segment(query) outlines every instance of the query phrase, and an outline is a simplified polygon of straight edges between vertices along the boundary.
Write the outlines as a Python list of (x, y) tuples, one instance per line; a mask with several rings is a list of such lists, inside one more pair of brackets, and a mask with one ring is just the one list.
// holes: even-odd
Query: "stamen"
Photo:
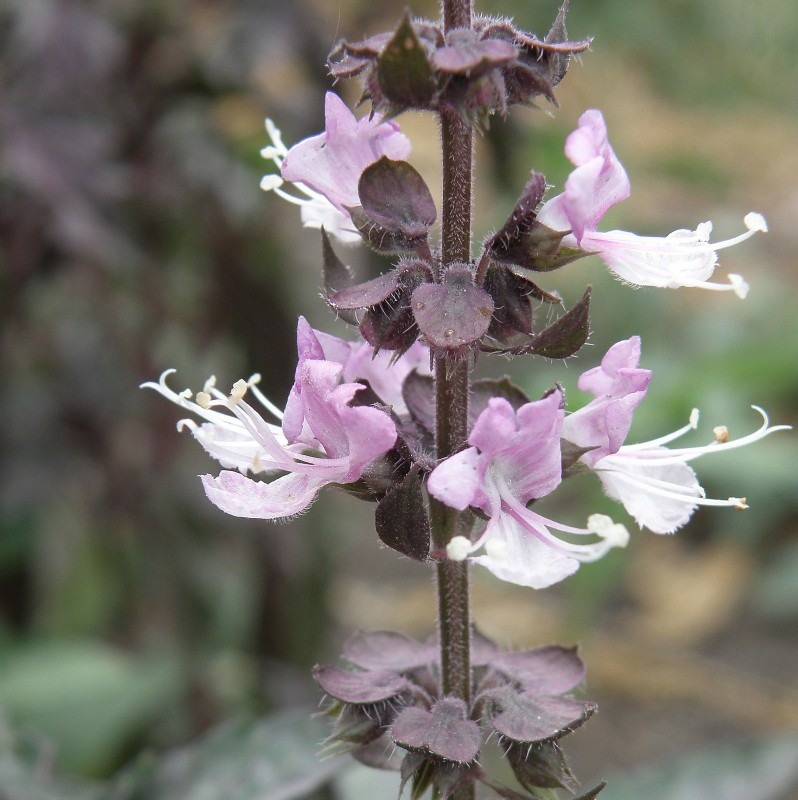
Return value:
[(763, 215), (756, 212), (749, 212), (744, 218), (744, 224), (748, 230), (756, 232), (768, 232), (768, 225)]
[(730, 273), (728, 276), (731, 288), (740, 299), (745, 299), (749, 292), (750, 286), (741, 275)]
[(239, 403), (244, 397), (249, 387), (247, 381), (240, 379), (233, 384), (231, 393), (229, 398), (231, 403)]
[(270, 118), (265, 118), (265, 127), (268, 135), (275, 147), (281, 155), (285, 155), (288, 152), (281, 138), (281, 132)]
[(263, 176), (260, 182), (260, 188), (264, 191), (272, 191), (277, 189), (282, 186), (285, 182), (282, 177), (276, 174), (268, 174)]
[(197, 404), (202, 408), (207, 409), (211, 407), (212, 399), (210, 393), (205, 391), (197, 392), (196, 400)]
[(617, 479), (619, 479), (659, 496), (692, 505), (717, 506), (721, 507), (738, 506), (741, 502), (741, 498), (730, 498), (726, 500), (707, 498), (703, 495), (703, 489), (701, 496), (695, 496), (687, 493), (688, 489), (677, 484), (671, 484), (672, 489), (667, 489), (661, 486), (662, 482), (632, 475), (625, 471), (609, 469)]
[(720, 443), (724, 443), (728, 442), (730, 437), (728, 428), (724, 425), (713, 427), (713, 434), (716, 442)]
[(614, 523), (610, 517), (602, 514), (593, 514), (588, 518), (587, 523), (588, 530), (596, 534), (613, 547), (627, 547), (630, 537), (629, 533), (625, 526), (619, 523)]

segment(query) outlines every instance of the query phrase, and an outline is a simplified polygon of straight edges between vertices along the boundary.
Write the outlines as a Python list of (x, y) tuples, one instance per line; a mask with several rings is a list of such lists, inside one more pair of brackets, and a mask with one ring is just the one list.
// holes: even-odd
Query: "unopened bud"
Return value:
[(467, 538), (463, 536), (454, 536), (449, 542), (446, 547), (447, 558), (453, 561), (463, 561), (468, 555), (471, 549), (471, 541)]

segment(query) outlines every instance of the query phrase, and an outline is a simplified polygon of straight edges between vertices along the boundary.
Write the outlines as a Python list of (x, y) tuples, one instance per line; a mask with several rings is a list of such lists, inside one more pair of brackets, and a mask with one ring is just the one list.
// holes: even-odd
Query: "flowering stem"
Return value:
[[(470, 263), (473, 148), (473, 130), (455, 113), (444, 109), (440, 114), (442, 157), (441, 270), (454, 262)], [(444, 560), (437, 562), (437, 577), (442, 690), (444, 694), (460, 697), (470, 704), (471, 691), (469, 574), (467, 561)], [(468, 360), (454, 360), (444, 357), (435, 357), (436, 404), (436, 447), (438, 459), (448, 457), (462, 448), (468, 436), (467, 422), (470, 379)], [(470, 517), (431, 499), (432, 538), (435, 549), (440, 553), (453, 536), (466, 531)], [(471, 0), (443, 0), (444, 28), (471, 27)], [(456, 800), (468, 800), (474, 797), (474, 784), (470, 782), (455, 793)]]

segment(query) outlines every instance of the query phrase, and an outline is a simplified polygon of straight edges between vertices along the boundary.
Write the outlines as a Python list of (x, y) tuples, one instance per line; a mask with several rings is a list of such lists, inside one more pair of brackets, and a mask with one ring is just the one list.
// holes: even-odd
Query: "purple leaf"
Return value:
[(467, 718), (467, 707), (460, 698), (446, 697), (436, 703), (430, 712), (422, 708), (412, 707), (403, 709), (394, 721), (390, 735), (397, 744), (412, 751), (421, 751), (436, 755), (441, 758), (463, 764), (473, 761), (478, 754), (481, 742), (481, 732), (477, 723)]
[(366, 168), (361, 175), (358, 185), (358, 193), (363, 209), (372, 221), (389, 232), (401, 234), (409, 240), (423, 239), (436, 218), (436, 208), (430, 191), (420, 174), (409, 163), (383, 157)]
[(522, 191), (510, 216), (500, 230), (489, 240), (488, 247), (500, 251), (502, 242), (507, 245), (522, 234), (528, 231), (534, 221), (536, 210), (543, 198), (546, 188), (546, 180), (544, 175), (533, 171)]
[(522, 684), (525, 690), (546, 695), (557, 695), (571, 690), (584, 680), (586, 672), (584, 664), (577, 654), (577, 649), (554, 645), (518, 652), (500, 652), (490, 660), (491, 665), (505, 673), (508, 677)]
[(333, 665), (319, 665), (314, 668), (314, 678), (324, 691), (333, 697), (346, 703), (361, 704), (377, 703), (395, 697), (405, 691), (409, 685), (408, 681), (396, 672), (388, 669), (360, 671), (345, 670)]
[(434, 381), (431, 375), (423, 375), (414, 370), (406, 378), (402, 386), (402, 395), (413, 421), (427, 432), (434, 434), (435, 428), (435, 406)]
[(337, 310), (353, 310), (377, 305), (387, 299), (399, 286), (399, 274), (395, 270), (365, 282), (336, 291), (328, 295), (327, 299), (331, 306)]
[(492, 67), (500, 66), (514, 60), (516, 56), (516, 50), (510, 41), (490, 40), (481, 41), (475, 31), (468, 29), (456, 29), (447, 33), (446, 46), (436, 50), (432, 58), (434, 65), (439, 71), (455, 74), (471, 75)]
[(550, 358), (567, 358), (577, 353), (586, 342), (589, 335), (589, 311), (591, 290), (589, 286), (580, 301), (556, 321), (541, 332), (535, 337), (530, 352)]
[(494, 697), (500, 710), (492, 716), (491, 723), (495, 730), (503, 736), (514, 741), (531, 743), (558, 739), (583, 724), (595, 712), (595, 704), (558, 697), (550, 697), (536, 696), (531, 693), (518, 693), (508, 688)]
[(434, 644), (428, 643), (423, 644), (403, 634), (387, 631), (378, 631), (374, 632), (356, 632), (344, 644), (343, 655), (346, 660), (362, 668), (372, 670), (388, 669), (400, 672), (415, 669), (431, 662), (436, 658), (437, 650)]
[(506, 749), (506, 756), (519, 783), (529, 791), (534, 793), (537, 788), (553, 789), (566, 787), (566, 781), (574, 778), (563, 752), (556, 740), (535, 745), (514, 742)]
[(411, 21), (407, 13), (378, 57), (377, 68), (378, 83), (382, 93), (389, 102), (402, 110), (406, 108), (426, 108), (434, 97), (435, 85), (433, 71)]
[(448, 270), (442, 284), (425, 284), (416, 289), (412, 296), (412, 308), (419, 329), (431, 347), (453, 352), (464, 352), (472, 344), (482, 338), (489, 328), (494, 308), (493, 300), (485, 290), (473, 285), (471, 273), (467, 268), (456, 268)]
[(390, 489), (378, 504), (375, 514), (376, 531), (381, 541), (389, 547), (410, 558), (423, 562), (427, 560), (430, 548), (430, 523), (426, 505), (422, 492), (422, 487), (419, 470), (413, 467), (402, 482)]

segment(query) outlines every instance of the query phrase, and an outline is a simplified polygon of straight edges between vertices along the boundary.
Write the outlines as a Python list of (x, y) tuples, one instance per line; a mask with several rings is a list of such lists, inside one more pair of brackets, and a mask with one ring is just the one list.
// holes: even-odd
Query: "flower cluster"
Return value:
[[(541, 329), (535, 325), (532, 300), (561, 305), (560, 296), (540, 286), (533, 274), (545, 274), (587, 255), (598, 254), (615, 276), (634, 286), (691, 287), (732, 291), (744, 298), (749, 286), (740, 275), (730, 274), (727, 283), (710, 282), (720, 251), (768, 228), (763, 217), (751, 211), (744, 219), (748, 231), (728, 241), (710, 243), (711, 222), (701, 223), (695, 231), (679, 230), (664, 237), (641, 236), (627, 231), (598, 231), (599, 223), (607, 210), (630, 195), (630, 181), (608, 140), (604, 119), (598, 110), (586, 111), (566, 141), (565, 151), (575, 166), (561, 193), (545, 201), (545, 176), (533, 172), (506, 223), (484, 242), (482, 254), (474, 263), (451, 264), (441, 273), (439, 258), (429, 246), (428, 233), (437, 216), (431, 193), (419, 173), (404, 159), (411, 148), (395, 122), (382, 122), (378, 115), (358, 120), (331, 92), (326, 98), (326, 131), (287, 149), (273, 123), (266, 122), (273, 143), (262, 152), (281, 168), (281, 175), (266, 175), (261, 185), (300, 205), (304, 224), (324, 229), (325, 300), (343, 320), (358, 326), (359, 334), (377, 350), (386, 349), (402, 353), (420, 339), (437, 354), (461, 359), (480, 352), (567, 358), (582, 348), (589, 334), (589, 293), (553, 323)], [(360, 284), (335, 253), (326, 234), (348, 244), (360, 239), (377, 252), (401, 256), (390, 272)], [(292, 183), (303, 197), (285, 192), (285, 182)]]
[[(601, 514), (590, 515), (584, 528), (545, 518), (533, 504), (554, 491), (565, 477), (588, 469), (596, 474), (608, 496), (620, 502), (641, 527), (668, 534), (685, 524), (700, 504), (746, 508), (745, 498), (707, 499), (689, 463), (695, 458), (748, 444), (786, 426), (770, 426), (764, 411), (761, 428), (735, 441), (722, 431), (707, 446), (675, 448), (667, 446), (697, 426), (697, 410), (686, 427), (648, 443), (626, 444), (634, 411), (645, 396), (652, 373), (639, 367), (641, 344), (637, 336), (613, 345), (598, 366), (582, 373), (577, 386), (594, 397), (584, 407), (568, 414), (560, 387), (533, 401), (507, 381), (475, 381), (472, 388), (470, 432), (462, 450), (439, 462), (435, 458), (434, 388), (429, 368), (433, 357), (464, 358), (481, 351), (568, 357), (580, 350), (589, 332), (589, 294), (547, 328), (535, 332), (530, 297), (555, 304), (560, 299), (532, 282), (530, 272), (548, 273), (587, 253), (598, 253), (616, 275), (635, 285), (732, 289), (743, 297), (747, 284), (737, 275), (726, 286), (708, 282), (720, 249), (767, 228), (759, 214), (746, 216), (749, 232), (728, 242), (708, 244), (709, 222), (693, 233), (678, 231), (662, 239), (597, 229), (604, 212), (630, 195), (629, 179), (609, 143), (601, 112), (586, 111), (564, 148), (575, 166), (562, 193), (544, 202), (545, 178), (533, 172), (505, 226), (486, 240), (480, 260), (441, 267), (426, 238), (437, 212), (422, 177), (404, 160), (411, 146), (394, 122), (355, 117), (332, 92), (326, 98), (326, 131), (287, 149), (273, 124), (267, 123), (273, 143), (263, 153), (280, 167), (282, 176), (266, 176), (262, 185), (301, 205), (303, 221), (345, 241), (361, 238), (377, 251), (403, 254), (390, 272), (359, 284), (323, 235), (325, 299), (342, 319), (357, 326), (361, 341), (353, 343), (315, 331), (300, 318), (296, 378), (283, 411), (259, 392), (256, 377), (237, 383), (228, 397), (208, 383), (195, 399), (167, 388), (165, 373), (158, 384), (147, 384), (205, 421), (180, 421), (227, 470), (202, 479), (209, 498), (224, 511), (240, 516), (280, 519), (305, 511), (323, 485), (334, 485), (377, 502), (377, 532), (384, 543), (421, 561), (431, 556), (425, 494), (461, 512), (471, 508), (475, 522), (470, 534), (455, 536), (436, 558), (469, 559), (507, 581), (537, 588), (548, 587), (629, 540), (626, 527)], [(275, 421), (268, 423), (244, 397), (250, 392)], [(280, 188), (287, 181), (306, 197), (302, 200)]]
[[(465, 449), (437, 463), (433, 458), (432, 379), (429, 374), (429, 351), (419, 342), (396, 360), (384, 352), (375, 356), (367, 342), (353, 343), (314, 330), (300, 318), (296, 378), (283, 412), (270, 403), (257, 388), (257, 376), (237, 383), (226, 397), (209, 381), (193, 402), (188, 391), (177, 394), (166, 385), (167, 371), (158, 383), (144, 384), (203, 419), (202, 424), (182, 419), (177, 426), (189, 428), (207, 452), (227, 468), (218, 477), (202, 476), (206, 494), (220, 509), (236, 516), (278, 519), (304, 512), (324, 485), (338, 485), (378, 503), (378, 531), (384, 543), (423, 561), (429, 554), (422, 486), (425, 475), (427, 493), (456, 510), (471, 508), (488, 521), (470, 536), (454, 536), (444, 554), (453, 561), (468, 558), (506, 581), (535, 588), (548, 587), (628, 541), (627, 528), (602, 514), (591, 514), (584, 529), (552, 520), (535, 511), (532, 503), (552, 493), (577, 466), (595, 472), (609, 497), (619, 501), (641, 527), (669, 534), (685, 524), (700, 505), (746, 508), (745, 498), (707, 499), (689, 462), (701, 456), (747, 445), (788, 426), (771, 426), (762, 410), (763, 424), (750, 435), (732, 441), (724, 427), (716, 429), (713, 441), (702, 447), (670, 448), (666, 446), (698, 425), (697, 410), (686, 427), (650, 442), (625, 444), (635, 409), (645, 396), (652, 373), (639, 367), (640, 341), (636, 336), (612, 346), (598, 367), (583, 372), (577, 385), (595, 398), (578, 410), (566, 415), (561, 388), (534, 402), (508, 382), (476, 381), (472, 403), (475, 419)], [(244, 398), (250, 392), (281, 425), (267, 422)], [(395, 541), (396, 526), (413, 528), (423, 540)], [(256, 481), (246, 473), (272, 479)]]

